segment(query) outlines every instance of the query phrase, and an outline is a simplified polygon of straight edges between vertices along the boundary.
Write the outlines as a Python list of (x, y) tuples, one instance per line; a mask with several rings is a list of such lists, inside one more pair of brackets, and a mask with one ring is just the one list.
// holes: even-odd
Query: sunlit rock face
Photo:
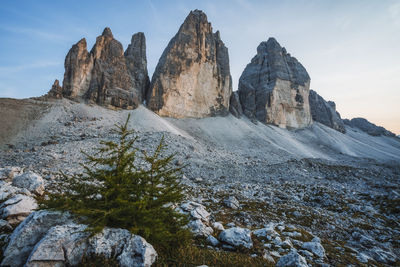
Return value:
[(144, 34), (140, 33), (133, 35), (131, 44), (128, 47), (124, 54), (122, 44), (114, 38), (110, 28), (105, 28), (101, 36), (97, 36), (95, 44), (90, 52), (87, 51), (87, 47), (86, 40), (83, 38), (76, 44), (72, 46), (65, 59), (65, 71), (62, 89), (62, 96), (75, 100), (83, 100), (88, 102), (106, 106), (111, 106), (123, 108), (135, 108), (141, 103), (144, 93), (148, 87), (149, 81), (147, 71), (146, 50)]
[(245, 115), (251, 119), (260, 121), (264, 123), (277, 125), (283, 128), (302, 128), (310, 125), (312, 121), (309, 104), (309, 96), (310, 78), (306, 70), (296, 59), (286, 52), (274, 38), (270, 38), (267, 42), (261, 42), (257, 49), (257, 54), (246, 67), (240, 78), (238, 91), (241, 104)]
[(229, 111), (229, 101), (232, 91), (231, 78), (229, 64), (228, 50), (220, 38), (219, 32), (213, 33), (211, 25), (208, 21), (206, 16), (202, 11), (194, 10), (188, 15), (178, 32), (171, 40), (160, 58), (151, 82), (150, 89), (147, 96), (148, 107), (162, 116), (181, 118), (187, 117), (200, 118), (217, 115), (226, 115)]

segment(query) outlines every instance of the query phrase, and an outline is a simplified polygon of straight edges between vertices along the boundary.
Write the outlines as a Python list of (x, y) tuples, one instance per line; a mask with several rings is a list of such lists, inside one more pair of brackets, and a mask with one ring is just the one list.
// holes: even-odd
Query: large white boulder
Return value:
[(2, 219), (6, 219), (9, 223), (14, 225), (19, 223), (23, 221), (28, 215), (38, 208), (36, 200), (32, 197), (20, 194), (17, 194), (0, 205), (0, 215)]
[(52, 227), (34, 248), (31, 253), (25, 265), (26, 267), (49, 266), (49, 262), (53, 266), (63, 266), (66, 264), (73, 266), (79, 264), (87, 249), (87, 243), (86, 241), (89, 233), (84, 231), (87, 227), (85, 225), (69, 224), (67, 225), (61, 225)]
[(39, 175), (33, 172), (26, 172), (26, 173), (16, 176), (12, 181), (12, 185), (20, 188), (24, 188), (35, 194), (40, 195), (44, 194), (44, 182), (43, 178)]
[(23, 266), (34, 247), (48, 231), (53, 226), (71, 222), (70, 216), (66, 213), (52, 212), (43, 210), (43, 211), (34, 212), (27, 217), (14, 231), (10, 237), (10, 240), (3, 254), (4, 258), (0, 266)]
[(251, 232), (249, 229), (237, 227), (233, 227), (225, 230), (220, 233), (219, 238), (221, 241), (226, 243), (235, 247), (239, 247), (242, 246), (248, 248), (252, 248), (253, 244), (251, 237)]

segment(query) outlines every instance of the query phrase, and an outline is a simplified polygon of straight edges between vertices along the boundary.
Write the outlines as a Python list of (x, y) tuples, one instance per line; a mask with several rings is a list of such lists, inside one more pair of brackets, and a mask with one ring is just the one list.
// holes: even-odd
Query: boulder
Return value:
[(71, 221), (70, 216), (66, 213), (53, 212), (42, 210), (43, 211), (34, 212), (27, 217), (14, 231), (10, 237), (10, 241), (5, 249), (3, 254), (4, 258), (0, 266), (23, 266), (34, 247), (48, 231), (52, 227), (56, 225), (65, 224)]
[(230, 72), (228, 51), (221, 39), (219, 32), (213, 33), (211, 25), (208, 21), (206, 14), (199, 10), (193, 10), (187, 17), (176, 35), (172, 38), (160, 59), (153, 75), (149, 91), (147, 95), (147, 104), (149, 108), (162, 116), (181, 118), (187, 117), (200, 118), (218, 115), (227, 115), (229, 112), (229, 103), (232, 90), (232, 84)]
[(29, 257), (25, 265), (26, 267), (47, 266), (76, 266), (82, 259), (87, 249), (87, 239), (90, 233), (83, 231), (86, 229), (86, 225), (69, 224), (65, 225), (53, 226), (42, 239), (36, 244)]
[(99, 254), (103, 255), (108, 258), (121, 254), (123, 249), (125, 245), (125, 241), (131, 237), (131, 233), (127, 230), (123, 229), (109, 228), (105, 228), (102, 232), (97, 234), (90, 239), (90, 247), (89, 254)]
[(242, 246), (249, 249), (252, 248), (253, 244), (251, 237), (251, 231), (248, 229), (238, 227), (234, 227), (225, 230), (221, 232), (219, 236), (219, 240), (228, 244), (235, 247), (239, 247)]
[(119, 266), (125, 267), (136, 266), (144, 267), (151, 266), (157, 258), (157, 254), (153, 247), (141, 237), (136, 235), (132, 235), (129, 231), (124, 229), (106, 228), (101, 232), (89, 238), (90, 233), (84, 230), (88, 227), (86, 225), (68, 224), (59, 226), (52, 227), (34, 248), (26, 264), (27, 267), (32, 266), (74, 266), (78, 265), (84, 256), (93, 254), (97, 255), (101, 255), (107, 258), (115, 257), (119, 263)]
[(223, 202), (226, 207), (233, 209), (238, 209), (240, 206), (240, 204), (238, 200), (233, 196), (229, 196), (228, 198), (224, 199), (224, 201)]
[(21, 222), (38, 207), (36, 200), (32, 197), (20, 194), (17, 194), (0, 205), (0, 215), (2, 219), (6, 219), (11, 225), (15, 225)]
[(191, 201), (181, 204), (177, 211), (181, 213), (189, 215), (190, 222), (186, 225), (190, 231), (196, 236), (202, 236), (206, 237), (213, 233), (213, 229), (208, 225), (210, 224), (209, 220), (210, 214), (206, 211), (204, 206), (198, 203)]
[[(25, 190), (22, 190), (22, 189), (11, 185), (11, 182), (6, 182), (0, 181), (0, 201), (4, 201), (10, 198), (19, 193), (23, 193), (21, 192)], [(29, 191), (28, 192), (29, 194)]]
[(23, 173), (23, 169), (19, 167), (15, 167), (7, 166), (8, 167), (0, 168), (0, 180), (4, 180), (11, 181), (14, 177)]
[(209, 245), (210, 243), (210, 245), (215, 247), (219, 245), (220, 243), (214, 236), (210, 235), (209, 235), (206, 240)]
[(302, 249), (303, 249), (307, 250), (311, 252), (315, 255), (321, 258), (324, 258), (325, 256), (325, 250), (321, 244), (320, 242), (305, 242), (304, 244), (303, 242)]
[(221, 231), (225, 230), (224, 225), (223, 227), (222, 223), (218, 222), (214, 222), (212, 225), (212, 227), (216, 230)]
[(42, 195), (44, 192), (44, 182), (43, 178), (39, 175), (33, 172), (27, 172), (23, 174), (15, 177), (12, 182), (12, 185), (20, 188), (24, 188), (37, 195)]
[(206, 223), (210, 223), (209, 222), (210, 213), (206, 211), (205, 207), (202, 205), (198, 203), (191, 201), (182, 203), (178, 211), (184, 214), (188, 214), (193, 219), (199, 219), (204, 222)]
[(267, 42), (261, 42), (257, 49), (257, 54), (246, 67), (239, 80), (238, 92), (243, 112), (246, 116), (253, 120), (258, 120), (264, 123), (276, 125), (285, 128), (299, 128), (309, 126), (312, 122), (309, 104), (309, 96), (310, 78), (305, 68), (296, 59), (286, 52), (274, 38), (269, 38)]
[(342, 120), (345, 124), (351, 127), (360, 129), (362, 131), (372, 136), (387, 136), (393, 137), (397, 136), (393, 133), (385, 129), (384, 127), (378, 126), (374, 124), (363, 118), (354, 118), (350, 120), (346, 119)]
[(152, 245), (148, 243), (145, 239), (137, 235), (132, 235), (130, 239), (128, 239), (121, 254), (119, 255), (117, 259), (121, 267), (129, 267), (133, 266), (142, 267), (149, 267), (155, 262), (157, 258), (157, 254)]
[(331, 101), (326, 101), (319, 95), (314, 91), (310, 89), (309, 97), (309, 101), (311, 113), (313, 121), (315, 121), (323, 124), (340, 132), (345, 133), (345, 126), (339, 114), (336, 110), (336, 104)]
[(308, 267), (307, 263), (305, 258), (296, 252), (297, 251), (292, 250), (291, 252), (285, 255), (280, 258), (276, 265), (276, 267)]
[(206, 237), (212, 234), (213, 233), (213, 229), (205, 224), (202, 220), (198, 219), (192, 219), (187, 225), (188, 229), (196, 236), (202, 236)]

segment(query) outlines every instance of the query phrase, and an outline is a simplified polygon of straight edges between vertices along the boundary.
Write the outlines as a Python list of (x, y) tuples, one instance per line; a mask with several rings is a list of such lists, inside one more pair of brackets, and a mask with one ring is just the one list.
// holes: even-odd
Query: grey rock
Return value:
[(324, 258), (325, 256), (325, 250), (321, 244), (322, 243), (316, 242), (306, 242), (302, 244), (302, 249), (305, 249), (311, 252), (315, 255), (321, 258)]
[(238, 200), (233, 196), (229, 196), (228, 198), (223, 201), (224, 205), (229, 208), (234, 209), (238, 209), (240, 206), (240, 204)]
[(251, 119), (256, 119), (262, 122), (277, 125), (281, 127), (296, 128), (305, 127), (311, 124), (312, 122), (308, 100), (309, 94), (310, 77), (305, 69), (295, 58), (290, 56), (279, 44), (274, 38), (269, 38), (267, 42), (261, 42), (257, 49), (257, 54), (246, 67), (240, 78), (238, 91), (241, 104), (244, 114)]
[(3, 266), (21, 266), (25, 263), (33, 248), (47, 232), (53, 226), (72, 222), (69, 215), (65, 213), (53, 212), (46, 211), (42, 211), (34, 212), (27, 217), (14, 231), (10, 237), (10, 241), (4, 251), (4, 258), (1, 264)]
[(8, 221), (1, 219), (0, 220), (0, 232), (4, 233), (3, 232), (11, 231), (13, 229), (11, 225), (8, 222)]
[(15, 225), (19, 223), (25, 219), (28, 215), (38, 208), (36, 200), (32, 197), (20, 194), (17, 194), (0, 205), (0, 215), (2, 219), (6, 219), (11, 225)]
[(239, 95), (237, 91), (233, 92), (232, 93), (230, 99), (229, 110), (235, 117), (240, 118), (243, 114), (243, 110), (240, 102)]
[(213, 229), (205, 224), (202, 220), (198, 219), (194, 219), (190, 221), (187, 226), (192, 233), (196, 236), (202, 236), (206, 237), (212, 234), (213, 233)]
[(268, 263), (275, 264), (275, 261), (271, 254), (266, 250), (264, 250), (263, 255), (263, 257)]
[(43, 178), (39, 175), (33, 172), (27, 172), (23, 174), (15, 177), (12, 182), (12, 185), (20, 188), (24, 188), (35, 194), (40, 195), (44, 194), (44, 182)]
[(150, 267), (156, 260), (158, 256), (152, 245), (148, 243), (145, 239), (137, 235), (132, 235), (131, 239), (128, 239), (121, 254), (117, 258), (121, 267), (129, 267), (133, 266), (142, 267)]
[(228, 50), (220, 38), (219, 32), (213, 33), (211, 25), (208, 21), (206, 14), (199, 10), (193, 10), (187, 17), (176, 35), (172, 38), (167, 47), (164, 51), (157, 65), (151, 81), (150, 89), (147, 95), (147, 104), (150, 109), (158, 113), (159, 115), (179, 118), (188, 117), (200, 118), (218, 115), (227, 115), (229, 112), (229, 102), (232, 91), (232, 84), (230, 72)]
[(104, 228), (103, 231), (90, 238), (89, 243), (90, 245), (89, 254), (94, 254), (103, 255), (108, 258), (121, 254), (127, 240), (131, 239), (131, 234), (128, 230), (112, 228)]
[(308, 267), (306, 259), (295, 251), (291, 251), (291, 252), (285, 255), (280, 258), (276, 265), (278, 267)]
[(378, 126), (374, 124), (363, 118), (354, 118), (350, 120), (346, 119), (343, 120), (345, 124), (351, 127), (360, 129), (361, 130), (372, 136), (382, 136), (380, 135), (393, 137), (397, 136), (393, 133), (385, 129), (384, 127)]
[(140, 101), (144, 100), (146, 94), (150, 84), (147, 67), (146, 46), (146, 41), (145, 36), (143, 32), (138, 32), (131, 37), (131, 42), (128, 46), (124, 54), (127, 67), (132, 79), (133, 84), (134, 88), (138, 91), (138, 95), (141, 97)]
[(86, 225), (69, 224), (65, 225), (53, 226), (40, 241), (36, 244), (29, 257), (25, 265), (27, 267), (41, 266), (51, 262), (51, 264), (63, 266), (67, 264), (71, 266), (76, 266), (81, 260), (87, 249), (87, 239), (90, 233), (83, 231), (86, 229)]
[(254, 235), (258, 237), (262, 237), (266, 238), (267, 236), (271, 236), (275, 237), (280, 235), (274, 230), (275, 228), (274, 224), (270, 224), (266, 227), (261, 229), (254, 230), (253, 233)]
[(210, 235), (209, 235), (206, 240), (207, 242), (208, 243), (213, 246), (215, 247), (219, 245), (220, 243), (214, 236)]
[(4, 180), (11, 181), (14, 177), (23, 173), (23, 169), (19, 167), (15, 167), (7, 166), (8, 167), (0, 168), (0, 180)]
[(206, 211), (205, 207), (202, 205), (198, 203), (191, 201), (190, 201), (182, 204), (178, 210), (179, 211), (184, 214), (188, 214), (193, 219), (199, 219), (206, 223), (210, 223), (209, 222), (210, 213)]
[(214, 222), (212, 225), (212, 227), (216, 230), (221, 231), (225, 230), (224, 225), (223, 227), (222, 223), (218, 222)]
[(312, 118), (315, 121), (323, 124), (340, 132), (346, 133), (345, 126), (339, 114), (336, 110), (336, 106), (334, 102), (330, 101), (325, 101), (319, 94), (312, 90), (310, 90), (309, 97), (309, 102)]
[(370, 252), (371, 255), (373, 259), (379, 262), (387, 264), (392, 264), (396, 262), (397, 261), (397, 257), (392, 252), (388, 250), (384, 250), (378, 247), (374, 247)]
[(225, 230), (221, 232), (219, 236), (219, 240), (235, 247), (239, 247), (242, 246), (246, 248), (252, 248), (253, 244), (251, 237), (251, 231), (248, 229), (238, 227), (234, 227)]

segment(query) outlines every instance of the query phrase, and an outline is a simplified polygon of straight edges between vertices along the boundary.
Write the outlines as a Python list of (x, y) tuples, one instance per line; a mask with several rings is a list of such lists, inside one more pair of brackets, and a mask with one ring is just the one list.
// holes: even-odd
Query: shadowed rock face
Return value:
[(372, 136), (382, 136), (380, 135), (393, 137), (397, 136), (393, 133), (385, 129), (384, 127), (378, 126), (374, 124), (363, 118), (354, 118), (350, 120), (346, 119), (343, 120), (344, 124), (354, 128), (354, 127), (359, 129), (363, 131)]
[(146, 41), (145, 36), (143, 32), (140, 32), (133, 35), (131, 40), (131, 44), (129, 44), (124, 54), (128, 70), (131, 76), (134, 87), (140, 92), (141, 97), (145, 99), (146, 92), (149, 86), (150, 82), (147, 69), (146, 46)]
[(105, 28), (101, 36), (97, 37), (96, 42), (89, 54), (87, 50), (86, 40), (82, 39), (70, 49), (65, 61), (65, 71), (62, 92), (62, 96), (75, 100), (83, 100), (101, 105), (125, 108), (135, 108), (141, 103), (144, 92), (148, 86), (148, 81), (145, 40), (143, 32), (136, 34), (132, 37), (132, 41), (124, 55), (122, 44), (114, 39), (112, 32), (109, 28)]
[(339, 114), (336, 110), (336, 106), (334, 102), (330, 101), (326, 102), (323, 98), (314, 91), (310, 89), (309, 100), (310, 107), (312, 118), (313, 120), (321, 123), (340, 132), (346, 133), (345, 126)]
[(207, 20), (206, 16), (202, 11), (194, 10), (188, 15), (178, 32), (171, 40), (162, 55), (155, 70), (147, 97), (148, 107), (160, 115), (178, 118), (187, 117), (201, 118), (216, 115), (224, 115), (228, 113), (229, 107), (229, 101), (232, 90), (228, 51), (224, 44), (220, 38), (219, 32), (213, 33), (211, 25)]
[(284, 128), (298, 128), (305, 127), (311, 124), (312, 122), (308, 99), (309, 95), (310, 78), (307, 72), (303, 66), (283, 48), (279, 44), (274, 38), (270, 38), (267, 42), (261, 42), (257, 49), (257, 54), (246, 67), (241, 76), (239, 82), (239, 98), (245, 115), (251, 119), (256, 119), (265, 123), (277, 125)]

